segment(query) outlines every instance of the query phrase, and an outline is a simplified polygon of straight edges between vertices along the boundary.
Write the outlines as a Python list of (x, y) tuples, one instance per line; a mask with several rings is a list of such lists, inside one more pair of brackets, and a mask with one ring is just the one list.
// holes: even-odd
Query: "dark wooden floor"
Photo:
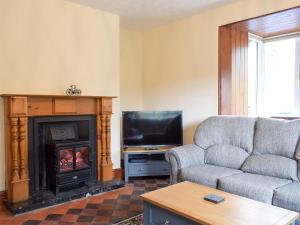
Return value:
[(139, 195), (168, 185), (168, 179), (149, 178), (151, 179), (137, 179), (128, 184), (124, 187), (113, 191), (79, 200), (67, 203), (57, 206), (23, 214), (18, 216), (14, 216), (6, 209), (4, 205), (0, 205), (0, 225), (96, 225), (113, 224), (142, 213), (143, 207), (142, 202), (139, 198)]

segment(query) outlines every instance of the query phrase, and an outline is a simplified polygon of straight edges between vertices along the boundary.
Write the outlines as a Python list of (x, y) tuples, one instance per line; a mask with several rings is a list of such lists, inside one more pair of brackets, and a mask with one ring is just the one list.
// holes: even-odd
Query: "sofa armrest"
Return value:
[(198, 146), (193, 144), (189, 144), (191, 145), (186, 145), (179, 147), (174, 148), (166, 152), (165, 156), (170, 165), (171, 174), (170, 175), (170, 183), (173, 184), (178, 182), (178, 179), (179, 173), (182, 168), (194, 166), (204, 164), (204, 150)]

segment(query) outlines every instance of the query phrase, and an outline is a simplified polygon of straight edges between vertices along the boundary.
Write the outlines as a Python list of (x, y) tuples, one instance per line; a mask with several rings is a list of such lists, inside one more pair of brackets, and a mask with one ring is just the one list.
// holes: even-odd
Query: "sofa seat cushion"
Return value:
[(263, 175), (276, 177), (284, 179), (291, 179), (295, 181), (299, 180), (298, 179), (297, 174), (297, 161), (292, 159), (280, 156), (267, 154), (265, 155), (253, 155), (247, 158), (247, 159), (242, 167), (242, 171), (250, 173)]
[(215, 188), (217, 187), (218, 179), (222, 177), (224, 177), (236, 174), (242, 173), (242, 171), (228, 168), (211, 165), (205, 164), (206, 165), (201, 165), (192, 167), (184, 168), (181, 169), (180, 178), (183, 181), (189, 181), (209, 186)]
[(220, 178), (219, 181), (218, 189), (234, 194), (238, 195), (266, 203), (272, 204), (273, 194), (275, 188), (281, 187), (292, 182), (291, 180), (283, 179), (272, 177), (266, 176), (247, 173), (242, 173), (244, 174), (239, 174), (227, 177)]
[(275, 189), (274, 193), (273, 204), (274, 205), (279, 207), (288, 209), (293, 211), (300, 212), (300, 183), (298, 182), (294, 182), (292, 183), (279, 188)]
[(246, 158), (250, 155), (243, 149), (235, 146), (222, 144), (222, 145), (218, 144), (208, 148), (205, 152), (205, 162), (208, 164), (214, 165), (231, 168), (234, 169), (240, 169)]

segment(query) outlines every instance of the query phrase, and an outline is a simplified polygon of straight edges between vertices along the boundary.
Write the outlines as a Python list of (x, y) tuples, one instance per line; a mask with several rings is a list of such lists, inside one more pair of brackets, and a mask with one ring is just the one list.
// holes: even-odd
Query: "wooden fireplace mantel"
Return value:
[(28, 118), (38, 116), (94, 115), (97, 117), (97, 154), (98, 160), (97, 171), (99, 181), (108, 181), (113, 179), (113, 173), (111, 155), (111, 129), (112, 99), (116, 97), (102, 96), (75, 96), (53, 95), (37, 95), (15, 94), (5, 94), (0, 96), (4, 98), (4, 108), (5, 144), (6, 166), (6, 188), (8, 201), (14, 203), (29, 199), (29, 184), (28, 161), (28, 132)]

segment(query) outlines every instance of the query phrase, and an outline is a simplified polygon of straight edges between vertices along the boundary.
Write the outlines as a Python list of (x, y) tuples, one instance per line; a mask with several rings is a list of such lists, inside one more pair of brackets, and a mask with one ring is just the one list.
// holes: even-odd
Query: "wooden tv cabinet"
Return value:
[(142, 148), (130, 148), (124, 151), (124, 156), (125, 178), (125, 182), (128, 182), (130, 177), (134, 177), (155, 176), (166, 176), (170, 175), (169, 165), (165, 158), (165, 152), (173, 147), (165, 147), (158, 150), (146, 150)]

